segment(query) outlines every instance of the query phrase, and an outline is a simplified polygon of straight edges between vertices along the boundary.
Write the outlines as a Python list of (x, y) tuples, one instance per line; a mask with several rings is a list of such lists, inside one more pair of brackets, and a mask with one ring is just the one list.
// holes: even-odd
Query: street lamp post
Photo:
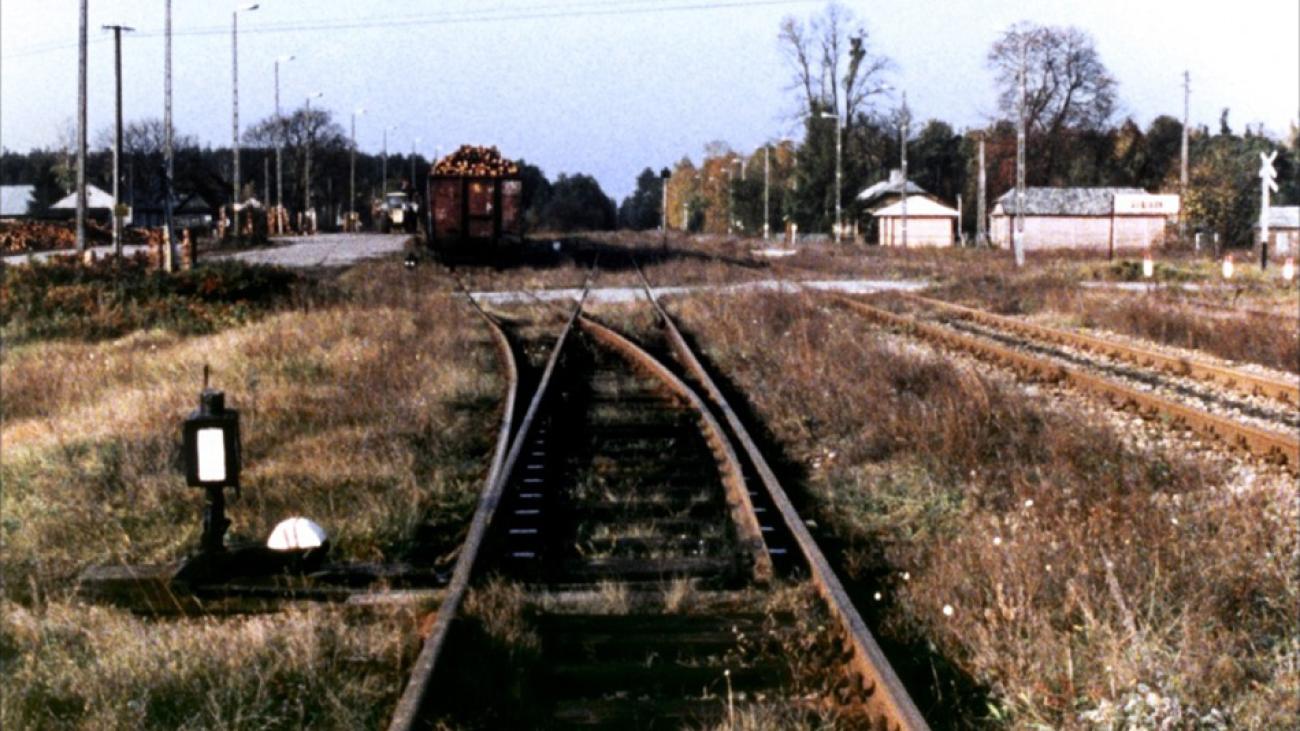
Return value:
[(275, 113), (277, 125), (275, 157), (276, 165), (276, 223), (275, 228), (278, 233), (284, 233), (281, 229), (284, 219), (283, 178), (282, 171), (282, 148), (286, 133), (285, 122), (282, 116), (280, 98), (279, 67), (282, 62), (288, 62), (295, 59), (295, 55), (287, 55), (276, 58), (274, 64)]
[(358, 227), (358, 215), (356, 210), (355, 185), (356, 132), (356, 117), (364, 114), (366, 110), (362, 108), (356, 108), (351, 116), (350, 174), (349, 199), (349, 225), (355, 231)]
[(305, 104), (304, 177), (304, 195), (303, 228), (306, 229), (311, 209), (311, 180), (310, 176), (311, 166), (311, 156), (312, 126), (310, 112), (310, 103), (313, 98), (319, 98), (323, 96), (323, 92), (317, 91), (306, 96)]
[(239, 133), (238, 94), (238, 48), (237, 44), (238, 26), (238, 16), (240, 12), (250, 12), (258, 9), (260, 4), (250, 3), (238, 7), (232, 13), (232, 135), (233, 169), (232, 221), (235, 240), (240, 236), (238, 209), (240, 194), (240, 156)]

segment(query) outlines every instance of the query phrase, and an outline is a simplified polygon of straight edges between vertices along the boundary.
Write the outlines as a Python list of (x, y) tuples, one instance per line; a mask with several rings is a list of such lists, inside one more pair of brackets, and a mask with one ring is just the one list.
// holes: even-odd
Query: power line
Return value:
[[(249, 34), (297, 33), (376, 28), (392, 26), (438, 26), (493, 23), (527, 20), (566, 19), (589, 17), (621, 17), (669, 13), (751, 8), (769, 6), (808, 4), (821, 0), (705, 0), (667, 4), (645, 0), (631, 0), (624, 2), (613, 1), (607, 2), (575, 2), (536, 7), (525, 10), (475, 10), (381, 18), (323, 20), (310, 22), (296, 21), (277, 23), (263, 23), (242, 32)], [(9, 59), (26, 57), (76, 47), (76, 43), (51, 42), (18, 49), (1, 57)], [(229, 30), (223, 26), (203, 26), (173, 31), (174, 36), (224, 35)], [(135, 34), (140, 38), (163, 37), (164, 30), (145, 30)]]

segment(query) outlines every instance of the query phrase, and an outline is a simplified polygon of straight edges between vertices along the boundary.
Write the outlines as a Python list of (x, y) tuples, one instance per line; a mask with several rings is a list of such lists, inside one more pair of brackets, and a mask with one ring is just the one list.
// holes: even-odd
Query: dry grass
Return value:
[[(1300, 334), (1294, 317), (1261, 318), (1243, 310), (1253, 308), (1295, 313), (1300, 311), (1293, 287), (1284, 287), (1275, 272), (1266, 277), (1255, 267), (1246, 267), (1231, 289), (1211, 290), (1209, 296), (1222, 305), (1217, 312), (1188, 306), (1159, 287), (1150, 293), (1092, 292), (1077, 285), (1082, 280), (1136, 280), (1140, 275), (1140, 262), (1129, 260), (1113, 263), (1066, 260), (1020, 273), (1008, 272), (1004, 264), (985, 266), (973, 260), (970, 267), (956, 276), (941, 278), (933, 295), (1011, 315), (1051, 314), (1079, 327), (1099, 328), (1173, 346), (1203, 351), (1225, 359), (1257, 364), (1294, 373), (1300, 372)], [(1163, 282), (1193, 282), (1212, 287), (1220, 280), (1211, 263), (1197, 260), (1160, 264), (1156, 277)]]
[[(179, 422), (196, 404), (203, 364), (208, 363), (229, 404), (241, 410), (244, 451), (243, 498), (231, 502), (232, 540), (261, 541), (275, 523), (296, 513), (311, 516), (331, 533), (335, 559), (439, 561), (455, 550), (479, 489), (502, 391), (492, 344), (470, 307), (456, 298), (423, 296), (428, 283), (386, 288), (371, 284), (402, 271), (385, 262), (339, 283), (351, 295), (346, 304), (282, 313), (211, 335), (189, 337), (147, 330), (97, 344), (37, 341), (6, 353), (1, 367), (3, 415), (3, 557), (6, 622), (0, 664), (6, 687), (0, 705), (7, 728), (70, 726), (95, 729), (153, 727), (357, 728), (381, 724), (401, 686), (410, 621), (355, 622), (330, 609), (245, 619), (148, 622), (108, 609), (84, 609), (72, 599), (76, 575), (92, 564), (168, 562), (178, 560), (197, 543), (202, 494), (186, 486), (179, 470)], [(303, 657), (282, 656), (282, 650), (303, 651)]]
[(796, 464), (786, 477), (810, 516), (838, 546), (842, 571), (858, 586), (890, 642), (931, 642), (932, 651), (907, 662), (924, 666), (912, 685), (929, 685), (930, 663), (950, 665), (989, 689), (988, 708), (954, 707), (950, 687), (916, 688), (942, 709), (938, 725), (1020, 727), (1081, 727), (1112, 716), (1114, 727), (1213, 726), (1219, 722), (1245, 728), (1285, 728), (1300, 712), (1300, 660), (1297, 504), (1289, 478), (1234, 471), (1157, 443), (1144, 444), (1059, 399), (1036, 399), (984, 369), (965, 366), (908, 341), (887, 337), (844, 312), (804, 299), (758, 297), (690, 301), (674, 307), (689, 330), (706, 343), (705, 356), (743, 393), (778, 445)]

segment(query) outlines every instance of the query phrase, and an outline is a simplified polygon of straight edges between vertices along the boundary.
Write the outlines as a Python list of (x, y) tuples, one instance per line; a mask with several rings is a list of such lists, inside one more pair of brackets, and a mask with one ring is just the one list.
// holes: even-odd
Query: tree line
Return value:
[[(281, 202), (294, 215), (307, 205), (309, 184), (311, 206), (323, 212), (322, 220), (327, 226), (345, 212), (356, 209), (365, 225), (370, 223), (371, 203), (384, 192), (413, 189), (422, 200), (433, 161), (421, 155), (395, 151), (387, 156), (355, 151), (355, 198), (352, 191), (353, 152), (350, 137), (329, 110), (304, 106), (281, 117), (270, 116), (257, 121), (244, 131), (241, 141), (241, 199), (255, 198), (269, 205)], [(610, 229), (617, 226), (617, 207), (589, 174), (561, 175), (552, 182), (539, 167), (521, 160), (526, 225), (535, 230), (573, 231)], [(75, 128), (63, 132), (56, 148), (20, 153), (5, 151), (0, 159), (0, 184), (28, 184), (34, 186), (33, 214), (40, 215), (75, 189)], [(124, 126), (121, 164), (121, 199), (133, 207), (160, 207), (164, 188), (164, 127), (160, 118), (134, 120)], [(173, 191), (182, 197), (196, 194), (214, 208), (229, 204), (233, 189), (233, 157), (231, 148), (200, 145), (196, 137), (180, 132), (173, 134)], [(100, 130), (87, 157), (87, 182), (110, 192), (112, 185), (112, 128)], [(280, 143), (280, 173), (277, 177), (276, 142)], [(310, 153), (310, 184), (306, 162)]]
[[(707, 143), (700, 163), (683, 157), (672, 169), (667, 188), (668, 227), (715, 233), (762, 234), (764, 222), (775, 232), (791, 222), (807, 233), (830, 231), (834, 220), (836, 131), (842, 120), (842, 201), (847, 221), (860, 220), (863, 214), (855, 195), (899, 168), (903, 135), (906, 130), (909, 179), (949, 205), (963, 200), (962, 230), (976, 231), (979, 142), (985, 146), (988, 211), (999, 195), (1014, 187), (1016, 174), (1016, 121), (1020, 112), (1020, 82), (1023, 67), (1027, 156), (1026, 185), (1059, 187), (1135, 187), (1154, 192), (1179, 193), (1183, 123), (1171, 115), (1159, 115), (1144, 128), (1130, 118), (1116, 119), (1120, 86), (1102, 60), (1090, 35), (1076, 28), (1017, 23), (1006, 29), (991, 46), (984, 60), (997, 85), (996, 117), (981, 127), (961, 130), (938, 118), (914, 124), (906, 109), (883, 102), (901, 96), (889, 81), (896, 64), (873, 48), (867, 26), (842, 4), (833, 3), (807, 21), (787, 16), (777, 34), (790, 72), (787, 87), (801, 139), (774, 140), (754, 151), (738, 152), (721, 142)], [(1293, 121), (1283, 140), (1256, 128), (1232, 129), (1229, 109), (1223, 109), (1216, 129), (1203, 125), (1189, 129), (1189, 180), (1183, 207), (1193, 230), (1214, 233), (1227, 245), (1249, 245), (1259, 209), (1259, 153), (1276, 150), (1279, 186), (1273, 205), (1300, 203), (1300, 130)], [(638, 176), (636, 190), (620, 206), (620, 223), (633, 229), (660, 226), (662, 180), (648, 167)]]

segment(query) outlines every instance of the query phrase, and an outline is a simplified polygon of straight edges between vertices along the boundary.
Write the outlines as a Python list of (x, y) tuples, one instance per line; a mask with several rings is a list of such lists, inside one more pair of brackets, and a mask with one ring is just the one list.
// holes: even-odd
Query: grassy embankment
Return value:
[(197, 543), (202, 494), (186, 486), (179, 470), (179, 422), (195, 406), (204, 363), (243, 419), (244, 496), (230, 504), (233, 538), (259, 540), (275, 522), (295, 514), (311, 516), (330, 532), (339, 560), (437, 560), (453, 552), (478, 490), (502, 389), (491, 344), (472, 311), (424, 269), (416, 285), (397, 262), (369, 264), (322, 289), (284, 271), (228, 265), (205, 267), (170, 281), (137, 272), (8, 269), (4, 284), (3, 435), (3, 555), (4, 595), (0, 640), (0, 726), (7, 728), (366, 728), (384, 724), (415, 651), (415, 615), (400, 609), (359, 614), (334, 607), (305, 606), (266, 616), (149, 620), (114, 609), (85, 607), (74, 600), (75, 578), (89, 565), (175, 561)]
[[(810, 299), (763, 297), (694, 300), (673, 305), (686, 328), (706, 344), (704, 355), (740, 391), (791, 464), (785, 468), (790, 486), (835, 552), (865, 611), (877, 618), (887, 644), (905, 649), (895, 659), (940, 727), (1061, 727), (1286, 727), (1300, 712), (1300, 637), (1297, 633), (1297, 508), (1291, 478), (1222, 463), (1098, 416), (1044, 390), (1031, 395), (997, 373), (881, 333), (846, 312)], [(986, 691), (972, 694), (953, 679), (969, 680)]]

